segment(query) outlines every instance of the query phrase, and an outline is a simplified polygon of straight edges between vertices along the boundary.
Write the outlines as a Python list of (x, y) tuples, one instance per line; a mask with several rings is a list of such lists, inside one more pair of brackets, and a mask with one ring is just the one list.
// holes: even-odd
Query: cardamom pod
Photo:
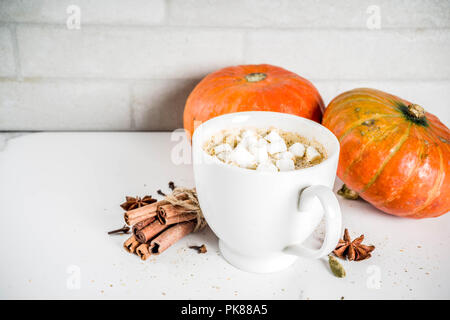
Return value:
[(336, 277), (342, 278), (346, 276), (346, 273), (344, 268), (343, 267), (336, 258), (330, 255), (329, 256), (329, 263), (331, 270)]
[(343, 184), (341, 189), (337, 191), (337, 194), (347, 199), (354, 200), (358, 199), (359, 197), (358, 193), (350, 189), (344, 184)]

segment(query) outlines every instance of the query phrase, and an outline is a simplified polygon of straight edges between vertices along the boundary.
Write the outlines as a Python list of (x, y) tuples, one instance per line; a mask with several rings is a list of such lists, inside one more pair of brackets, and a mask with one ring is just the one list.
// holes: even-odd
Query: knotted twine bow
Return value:
[[(199, 204), (197, 194), (195, 188), (191, 189), (180, 187), (176, 187), (171, 194), (166, 196), (164, 200), (175, 206), (179, 206), (197, 214), (196, 221), (196, 225), (193, 232), (197, 232), (204, 228), (207, 224)], [(183, 197), (179, 196), (183, 195)]]

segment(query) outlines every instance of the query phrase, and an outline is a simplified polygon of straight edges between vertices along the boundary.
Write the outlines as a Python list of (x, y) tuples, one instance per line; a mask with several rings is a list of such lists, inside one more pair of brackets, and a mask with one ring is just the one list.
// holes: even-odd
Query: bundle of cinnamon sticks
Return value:
[[(191, 232), (196, 228), (199, 218), (198, 213), (189, 208), (179, 205), (175, 205), (165, 199), (160, 201), (152, 199), (146, 203), (151, 203), (125, 212), (124, 217), (126, 224), (132, 227), (132, 236), (124, 242), (124, 247), (128, 252), (137, 254), (142, 260), (146, 260), (150, 255), (157, 255), (163, 252), (173, 244)], [(181, 192), (173, 197), (181, 202), (189, 199), (188, 194)]]

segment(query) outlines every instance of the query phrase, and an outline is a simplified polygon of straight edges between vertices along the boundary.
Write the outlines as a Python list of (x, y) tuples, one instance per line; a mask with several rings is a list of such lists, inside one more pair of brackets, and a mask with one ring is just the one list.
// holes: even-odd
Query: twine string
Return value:
[[(176, 187), (171, 194), (166, 196), (164, 200), (175, 206), (179, 206), (197, 214), (196, 221), (196, 225), (194, 229), (194, 233), (195, 232), (199, 231), (204, 228), (207, 224), (200, 207), (195, 187), (192, 189), (181, 187)], [(180, 197), (181, 194), (184, 197)]]

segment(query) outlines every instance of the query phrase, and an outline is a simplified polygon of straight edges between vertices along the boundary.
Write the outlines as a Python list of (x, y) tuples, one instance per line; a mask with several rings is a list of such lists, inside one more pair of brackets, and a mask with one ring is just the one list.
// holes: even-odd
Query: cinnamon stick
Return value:
[(147, 226), (140, 230), (136, 231), (136, 232), (135, 236), (137, 241), (141, 243), (146, 243), (149, 241), (162, 231), (167, 228), (168, 228), (168, 225), (164, 225), (159, 222), (158, 220), (155, 220)]
[(197, 218), (197, 213), (193, 212), (186, 212), (181, 214), (164, 219), (162, 224), (165, 225), (170, 225), (184, 222), (193, 220)]
[(186, 212), (186, 209), (180, 206), (175, 206), (169, 203), (158, 207), (157, 212), (157, 217), (161, 224), (166, 224), (166, 219), (175, 216), (182, 214)]
[(163, 200), (164, 201), (159, 201), (151, 204), (125, 212), (124, 215), (125, 222), (129, 225), (133, 225), (141, 221), (148, 219), (148, 218), (155, 217), (157, 213), (157, 208), (161, 205), (166, 203), (168, 203)]
[(187, 222), (183, 222), (175, 225), (162, 232), (162, 233), (150, 242), (150, 250), (149, 250), (151, 254), (160, 254), (168, 248), (174, 243), (193, 231), (195, 226), (195, 221), (189, 221)]
[(154, 221), (155, 221), (156, 217), (152, 217), (145, 220), (139, 222), (134, 225), (133, 225), (132, 229), (132, 233), (135, 234), (136, 234), (137, 231), (141, 230), (145, 227), (147, 226)]
[(140, 244), (136, 249), (136, 251), (137, 255), (142, 259), (140, 260), (146, 260), (151, 254), (149, 250), (149, 244), (145, 243), (144, 244)]
[(127, 239), (124, 243), (124, 247), (127, 251), (131, 253), (135, 253), (135, 250), (139, 245), (140, 244), (136, 239), (134, 235), (131, 236), (131, 237)]

